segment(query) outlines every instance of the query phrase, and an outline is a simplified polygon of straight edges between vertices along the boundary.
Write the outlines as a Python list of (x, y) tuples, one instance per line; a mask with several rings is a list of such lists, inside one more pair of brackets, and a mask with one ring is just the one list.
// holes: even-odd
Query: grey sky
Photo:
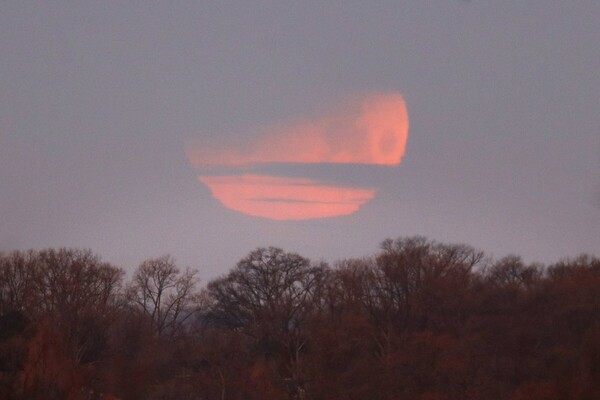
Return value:
[[(145, 258), (170, 253), (183, 265), (198, 267), (206, 279), (221, 274), (256, 246), (276, 245), (319, 260), (371, 254), (383, 238), (419, 234), (444, 242), (465, 242), (499, 257), (513, 252), (544, 263), (583, 252), (600, 253), (600, 4), (597, 0), (547, 1), (443, 1), (335, 2), (139, 2), (2, 2), (0, 15), (0, 250), (63, 246), (89, 247), (110, 261), (130, 269)], [(379, 195), (355, 214), (346, 217), (300, 222), (278, 222), (244, 216), (222, 207), (197, 180), (198, 171), (186, 162), (185, 145), (194, 140), (224, 143), (255, 132), (258, 127), (309, 115), (347, 96), (373, 92), (401, 92), (406, 101), (411, 125), (406, 154), (400, 167), (391, 170), (365, 166), (349, 170), (315, 167), (309, 170), (314, 177), (343, 176), (379, 187)]]

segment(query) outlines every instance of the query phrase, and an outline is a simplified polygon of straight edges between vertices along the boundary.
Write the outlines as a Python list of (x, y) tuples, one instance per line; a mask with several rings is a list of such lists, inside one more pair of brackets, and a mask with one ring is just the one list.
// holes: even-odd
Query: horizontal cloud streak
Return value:
[(230, 176), (200, 176), (199, 180), (208, 186), (213, 196), (221, 202), (226, 207), (248, 215), (277, 220), (303, 220), (346, 215), (355, 212), (364, 204), (375, 196), (376, 190), (372, 189), (328, 186), (310, 179), (300, 178), (289, 178), (260, 175), (232, 175)]
[[(280, 167), (284, 164), (348, 164), (394, 166), (399, 164), (404, 154), (409, 128), (408, 116), (404, 100), (398, 93), (363, 96), (317, 118), (284, 124), (265, 130), (250, 144), (221, 147), (215, 145), (188, 147), (186, 151), (189, 162), (198, 168), (219, 167), (236, 170), (242, 167), (275, 164)], [(363, 205), (375, 197), (375, 189), (326, 185), (313, 179), (280, 177), (261, 174), (226, 174), (220, 176), (204, 175), (198, 178), (225, 207), (247, 215), (277, 220), (304, 220), (340, 216), (354, 213)]]
[(319, 118), (280, 126), (269, 130), (258, 138), (256, 142), (247, 146), (230, 147), (225, 149), (212, 146), (187, 148), (187, 157), (194, 166), (239, 166), (264, 163), (353, 163), (357, 164), (398, 165), (405, 151), (409, 125), (405, 102), (400, 94), (378, 94), (364, 97), (358, 101), (349, 102), (344, 106)]

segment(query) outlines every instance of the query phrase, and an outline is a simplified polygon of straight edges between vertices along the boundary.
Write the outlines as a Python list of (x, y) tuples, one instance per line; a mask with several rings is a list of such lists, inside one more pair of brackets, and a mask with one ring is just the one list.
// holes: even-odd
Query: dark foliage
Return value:
[(0, 399), (182, 399), (223, 400), (320, 399), (425, 400), (502, 399), (517, 400), (600, 399), (600, 260), (587, 255), (546, 266), (527, 264), (514, 255), (494, 262), (469, 246), (439, 244), (420, 237), (386, 240), (378, 253), (369, 258), (344, 260), (331, 267), (276, 248), (259, 248), (240, 261), (229, 273), (199, 288), (195, 270), (180, 270), (169, 255), (144, 261), (125, 285), (123, 270), (105, 263), (88, 250), (69, 249), (17, 252), (0, 255)]

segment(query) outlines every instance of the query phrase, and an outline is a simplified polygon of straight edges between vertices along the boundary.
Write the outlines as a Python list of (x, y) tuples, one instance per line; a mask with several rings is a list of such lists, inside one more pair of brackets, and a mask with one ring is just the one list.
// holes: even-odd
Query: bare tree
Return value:
[(260, 352), (267, 358), (274, 357), (278, 358), (282, 364), (279, 370), (281, 385), (288, 394), (288, 398), (303, 398), (305, 390), (305, 381), (302, 362), (306, 347), (308, 335), (304, 325), (307, 317), (316, 305), (322, 281), (326, 274), (326, 266), (322, 264), (313, 264), (307, 259), (293, 253), (287, 253), (277, 247), (258, 248), (240, 261), (228, 275), (209, 283), (208, 291), (213, 302), (211, 313), (216, 320), (232, 328), (241, 330), (254, 339)]
[(38, 261), (37, 253), (30, 251), (25, 252), (15, 251), (5, 255), (0, 255), (0, 315), (12, 311), (22, 311), (27, 310), (36, 303), (34, 296), (34, 280), (36, 272), (40, 269), (36, 268)]
[(18, 312), (37, 323), (46, 323), (55, 327), (62, 335), (60, 339), (69, 355), (78, 363), (97, 360), (106, 345), (108, 328), (112, 320), (117, 298), (120, 293), (123, 271), (103, 261), (89, 250), (61, 248), (22, 252), (16, 251), (0, 258), (0, 315), (10, 311)]
[(324, 266), (311, 264), (310, 260), (293, 253), (285, 253), (282, 249), (272, 247), (257, 249), (241, 260), (227, 276), (213, 281), (208, 286), (209, 294), (213, 300), (212, 315), (223, 323), (233, 328), (244, 328), (249, 334), (256, 328), (267, 328), (286, 331), (294, 330), (310, 307), (324, 271)]
[(176, 266), (175, 261), (171, 256), (167, 255), (158, 258), (150, 259), (143, 261), (135, 272), (131, 284), (128, 289), (128, 298), (142, 313), (148, 317), (152, 328), (159, 336), (168, 335), (173, 336), (178, 334), (182, 331), (184, 324), (198, 308), (198, 294), (195, 289), (198, 282), (197, 271), (188, 268), (183, 272)]
[(35, 292), (37, 303), (35, 313), (41, 318), (50, 317), (66, 335), (66, 344), (77, 362), (94, 361), (106, 344), (108, 328), (112, 322), (117, 301), (121, 291), (121, 283), (124, 272), (120, 269), (102, 261), (99, 256), (86, 249), (70, 249), (62, 248), (57, 250), (53, 249), (42, 250), (37, 255), (38, 263), (35, 278)]

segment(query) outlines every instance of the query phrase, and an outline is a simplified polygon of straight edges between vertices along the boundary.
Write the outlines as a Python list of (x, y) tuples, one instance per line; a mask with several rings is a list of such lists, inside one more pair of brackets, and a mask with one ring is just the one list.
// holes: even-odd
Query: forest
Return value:
[(495, 260), (470, 246), (439, 243), (419, 236), (385, 240), (371, 257), (342, 259), (330, 265), (273, 247), (255, 249), (223, 275), (206, 283), (199, 280), (197, 270), (180, 268), (170, 255), (145, 260), (127, 277), (123, 269), (105, 262), (90, 250), (64, 248), (0, 253), (0, 399), (32, 399), (290, 400), (393, 400), (404, 399), (429, 400), (499, 399), (520, 400), (600, 399), (600, 259), (587, 254), (546, 265), (525, 262), (517, 255)]

